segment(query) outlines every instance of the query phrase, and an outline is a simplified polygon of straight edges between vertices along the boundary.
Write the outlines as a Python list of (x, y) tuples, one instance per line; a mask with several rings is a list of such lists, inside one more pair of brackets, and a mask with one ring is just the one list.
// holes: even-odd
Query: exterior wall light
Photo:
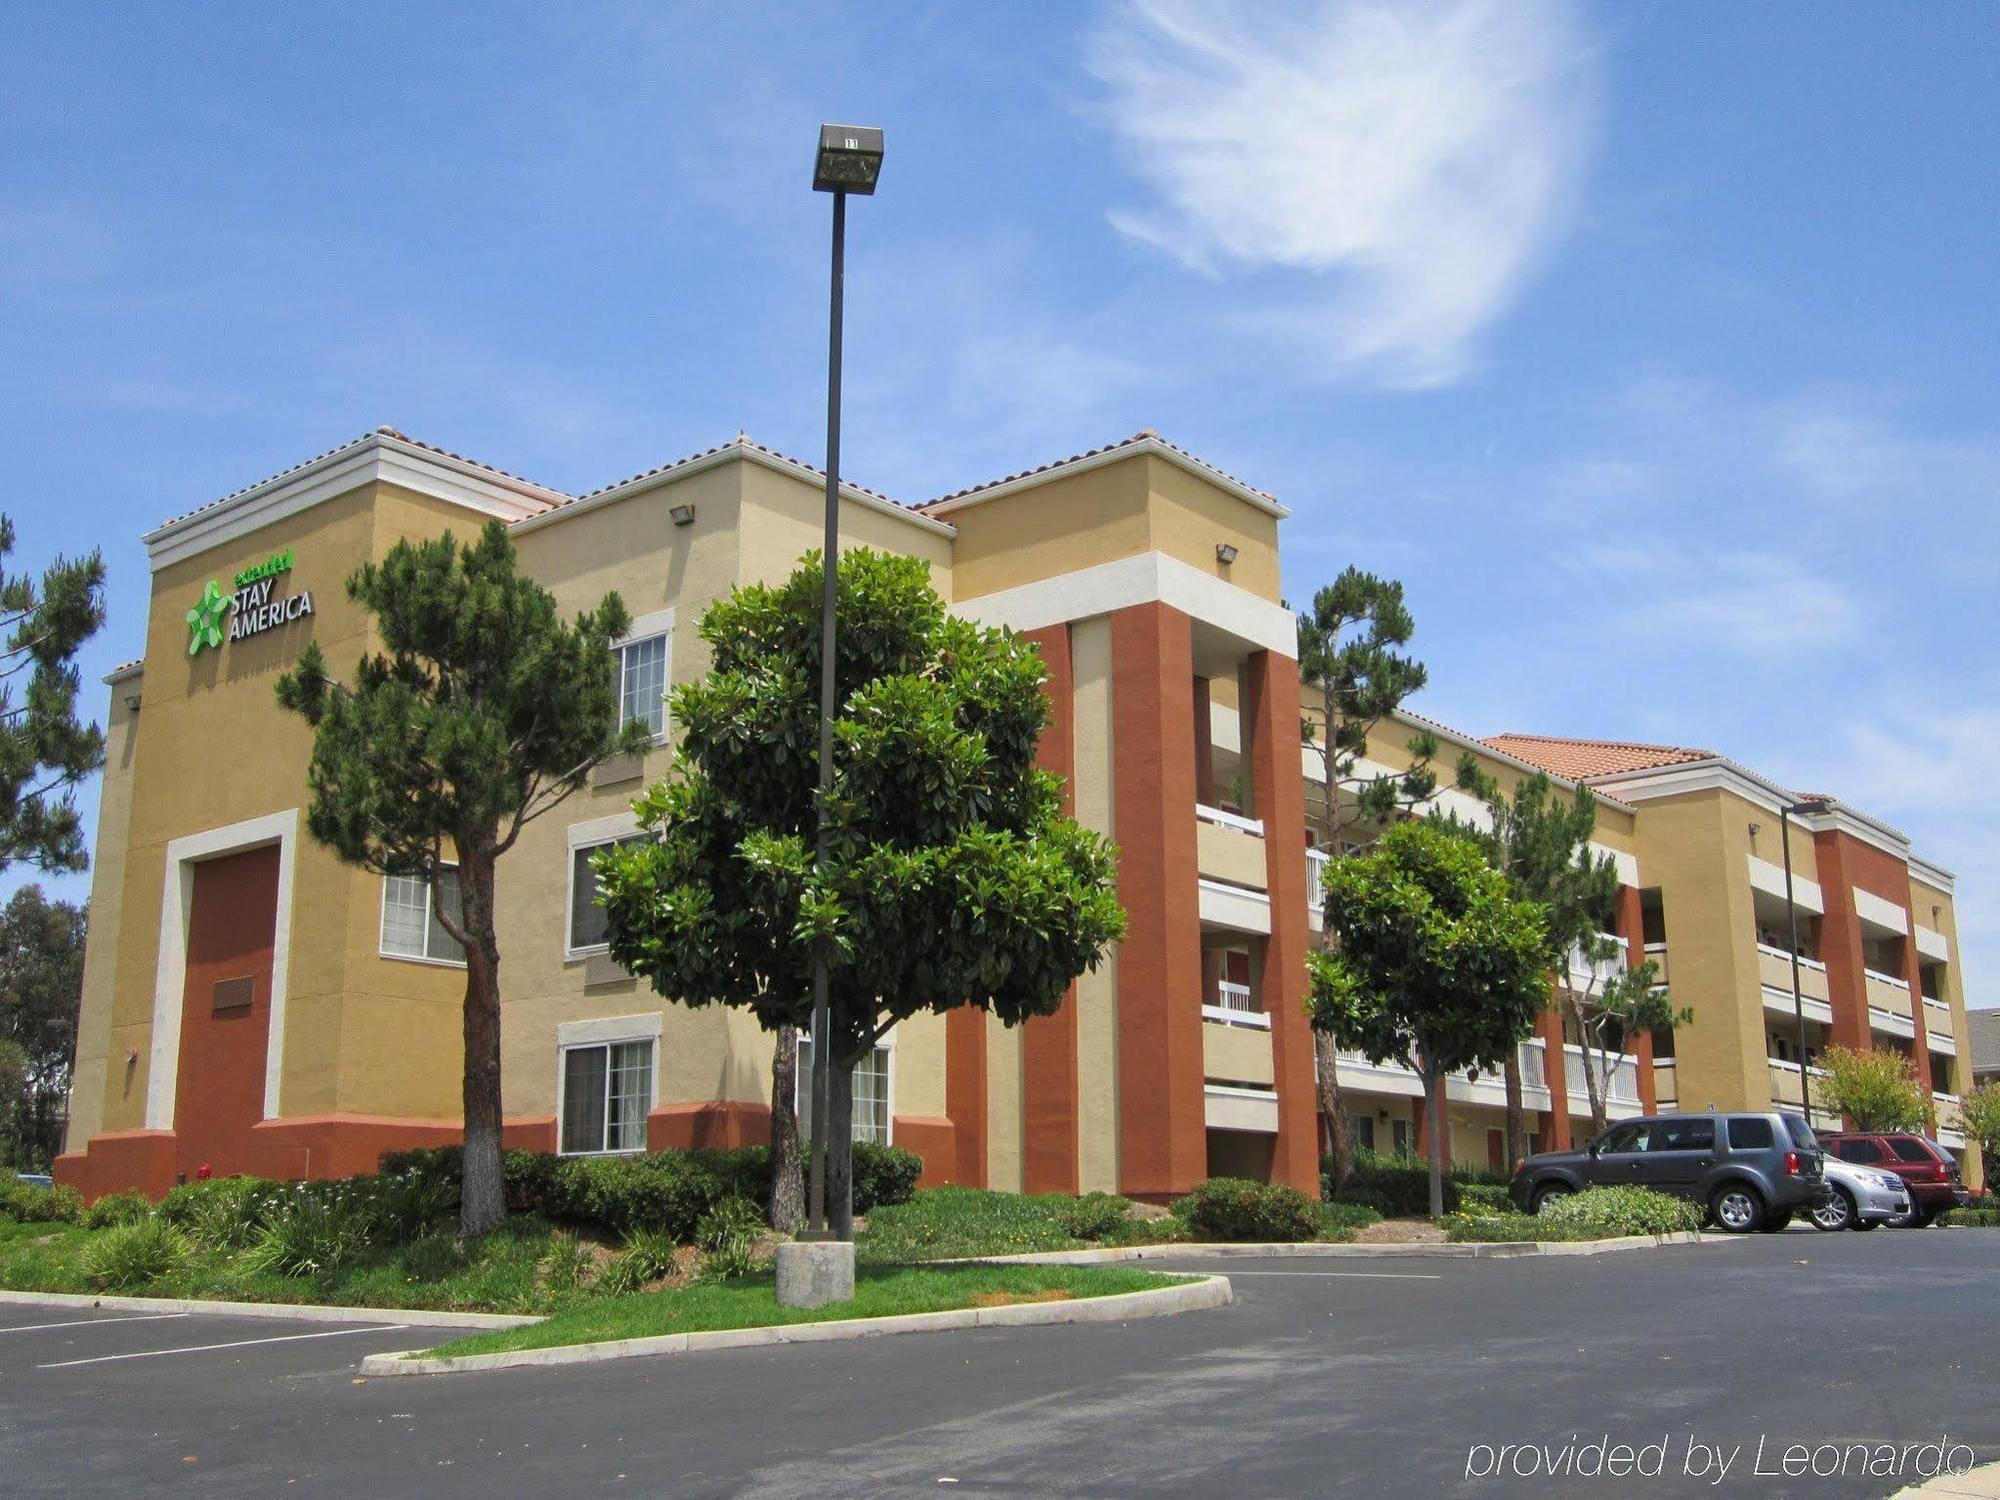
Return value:
[(813, 185), (816, 191), (870, 195), (875, 191), (884, 152), (884, 135), (881, 128), (822, 124)]
[(672, 522), (676, 527), (691, 525), (695, 518), (695, 507), (691, 504), (683, 504), (672, 505), (669, 512)]
[(1239, 549), (1233, 544), (1223, 542), (1216, 545), (1216, 556), (1219, 562), (1226, 566), (1232, 564), (1237, 558)]
[(133, 694), (124, 697), (124, 705), (128, 711), (136, 713), (141, 705), (141, 695)]

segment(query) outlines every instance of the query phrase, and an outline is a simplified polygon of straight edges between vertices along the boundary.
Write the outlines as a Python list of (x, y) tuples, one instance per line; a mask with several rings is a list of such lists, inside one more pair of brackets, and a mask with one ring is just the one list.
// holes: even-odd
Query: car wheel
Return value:
[(1755, 1190), (1742, 1183), (1730, 1183), (1719, 1189), (1711, 1199), (1711, 1213), (1716, 1223), (1728, 1233), (1743, 1234), (1757, 1231), (1764, 1219), (1763, 1203)]
[(1793, 1215), (1792, 1210), (1777, 1210), (1771, 1212), (1759, 1227), (1761, 1232), (1768, 1233), (1782, 1232), (1790, 1225)]
[(1535, 1191), (1532, 1201), (1532, 1212), (1538, 1215), (1550, 1204), (1570, 1195), (1572, 1190), (1565, 1184), (1557, 1182), (1544, 1185)]
[(1857, 1231), (1871, 1231), (1879, 1227), (1883, 1220), (1866, 1220), (1857, 1218), (1851, 1227)]
[(1821, 1231), (1832, 1232), (1861, 1227), (1855, 1204), (1845, 1188), (1835, 1188), (1829, 1200), (1811, 1211), (1810, 1217), (1815, 1227)]

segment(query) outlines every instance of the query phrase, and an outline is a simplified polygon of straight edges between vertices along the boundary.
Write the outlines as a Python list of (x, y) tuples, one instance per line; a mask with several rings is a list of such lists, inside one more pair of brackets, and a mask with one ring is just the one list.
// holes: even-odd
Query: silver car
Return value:
[(1825, 1160), (1825, 1179), (1832, 1192), (1827, 1202), (1809, 1212), (1815, 1228), (1826, 1232), (1847, 1229), (1868, 1230), (1910, 1213), (1911, 1202), (1906, 1184), (1899, 1175), (1846, 1162), (1829, 1153)]

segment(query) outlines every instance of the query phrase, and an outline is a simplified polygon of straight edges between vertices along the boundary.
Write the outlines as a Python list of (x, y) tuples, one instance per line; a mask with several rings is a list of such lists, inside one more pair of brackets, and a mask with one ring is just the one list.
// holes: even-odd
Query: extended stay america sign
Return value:
[(186, 615), (191, 632), (187, 655), (193, 657), (206, 648), (220, 648), (225, 637), (232, 642), (311, 615), (315, 611), (309, 589), (278, 596), (276, 582), (291, 571), (295, 555), (290, 548), (242, 571), (233, 577), (234, 593), (224, 593), (215, 580), (209, 580), (196, 604)]

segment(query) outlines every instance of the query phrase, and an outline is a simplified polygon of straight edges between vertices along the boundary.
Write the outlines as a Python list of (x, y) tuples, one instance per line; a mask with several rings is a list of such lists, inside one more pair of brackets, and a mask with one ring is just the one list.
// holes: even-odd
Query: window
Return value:
[(1634, 1121), (1615, 1126), (1599, 1138), (1598, 1147), (1599, 1154), (1620, 1154), (1641, 1152), (1647, 1150), (1648, 1138), (1648, 1128), (1645, 1123)]
[[(1653, 1127), (1647, 1149), (1651, 1152), (1684, 1152), (1713, 1150), (1715, 1143), (1715, 1125), (1713, 1119), (1669, 1119), (1660, 1122)], [(1734, 1127), (1732, 1122), (1732, 1141)]]
[(1352, 1145), (1358, 1149), (1375, 1150), (1375, 1119), (1373, 1115), (1349, 1113), (1347, 1117)]
[(1730, 1118), (1727, 1129), (1730, 1149), (1737, 1150), (1767, 1149), (1775, 1146), (1775, 1136), (1770, 1122), (1766, 1119), (1754, 1117)]
[(1413, 1148), (1412, 1125), (1410, 1121), (1398, 1119), (1391, 1121), (1391, 1131), (1392, 1153), (1396, 1158), (1411, 1158), (1414, 1154)]
[(664, 734), (666, 725), (665, 691), (666, 687), (668, 634), (657, 634), (629, 641), (616, 648), (619, 662), (621, 724), (643, 722), (656, 738)]
[(465, 963), (464, 950), (437, 919), (438, 902), (457, 919), (460, 899), (457, 867), (441, 866), (435, 891), (419, 876), (385, 876), (378, 951), (384, 956), (457, 965)]
[(646, 1123), (652, 1100), (654, 1042), (646, 1040), (567, 1047), (563, 1053), (561, 1142), (562, 1154), (594, 1154), (643, 1150), (646, 1145)]
[[(869, 1057), (854, 1067), (851, 1139), (886, 1145), (891, 1142), (891, 1068), (893, 1047), (879, 1042)], [(811, 1140), (811, 1077), (813, 1050), (811, 1038), (803, 1034), (799, 1037), (795, 1100), (802, 1142)]]
[(1781, 1116), (1793, 1146), (1800, 1149), (1809, 1150), (1819, 1149), (1819, 1142), (1811, 1127), (1803, 1116), (1784, 1112)]
[(1938, 1159), (1924, 1143), (1916, 1139), (1908, 1137), (1893, 1136), (1888, 1139), (1888, 1145), (1898, 1159), (1907, 1162), (1931, 1164)]
[(607, 942), (608, 920), (600, 903), (596, 872), (592, 865), (592, 857), (604, 848), (636, 842), (644, 835), (635, 835), (625, 838), (611, 839), (576, 847), (571, 850), (570, 897), (567, 937), (567, 951), (572, 955), (603, 948)]
[(1866, 1139), (1850, 1139), (1834, 1143), (1834, 1154), (1842, 1160), (1855, 1163), (1876, 1163), (1884, 1159), (1884, 1153), (1874, 1141)]

